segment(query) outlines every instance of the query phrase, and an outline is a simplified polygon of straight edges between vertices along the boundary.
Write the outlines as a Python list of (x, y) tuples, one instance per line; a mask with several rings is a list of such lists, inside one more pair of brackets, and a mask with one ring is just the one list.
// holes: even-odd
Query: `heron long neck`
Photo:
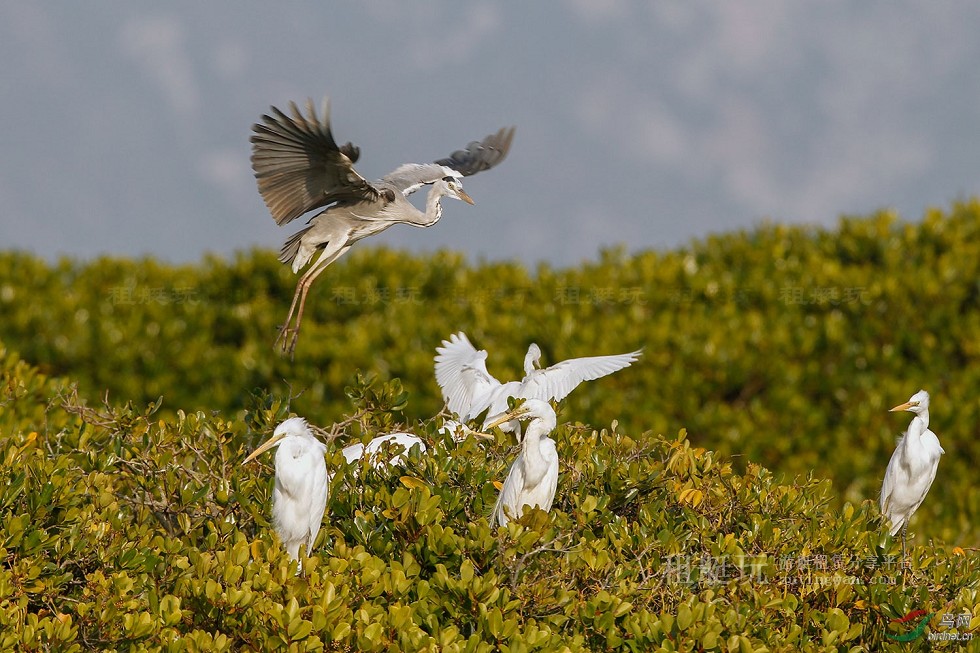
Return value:
[(441, 198), (446, 194), (446, 188), (444, 182), (441, 181), (434, 183), (427, 196), (426, 207), (423, 225), (428, 226), (434, 225), (440, 220), (442, 213)]

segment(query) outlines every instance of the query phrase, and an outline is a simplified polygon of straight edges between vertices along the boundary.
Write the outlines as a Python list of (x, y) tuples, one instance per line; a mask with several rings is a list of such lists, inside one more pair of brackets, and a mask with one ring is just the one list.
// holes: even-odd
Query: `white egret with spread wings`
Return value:
[(889, 412), (904, 411), (912, 412), (914, 416), (907, 430), (900, 439), (886, 469), (880, 496), (880, 510), (889, 521), (890, 535), (895, 536), (901, 529), (903, 558), (906, 551), (906, 535), (909, 520), (924, 500), (936, 476), (940, 458), (944, 451), (935, 433), (929, 429), (929, 393), (921, 389), (905, 403), (891, 408)]
[[(486, 410), (485, 426), (508, 409), (508, 397), (560, 401), (583, 382), (597, 379), (629, 366), (641, 356), (641, 350), (623, 354), (569, 359), (544, 369), (537, 368), (541, 355), (541, 349), (534, 342), (530, 346), (524, 360), (525, 377), (520, 381), (500, 382), (488, 372), (486, 365), (487, 351), (475, 349), (463, 331), (453, 335), (438, 348), (435, 360), (435, 376), (449, 409), (464, 421), (473, 419)], [(513, 422), (501, 426), (506, 431), (519, 431), (519, 425)]]
[[(320, 254), (299, 280), (288, 315), (276, 341), (285, 353), (292, 353), (295, 348), (309, 288), (324, 269), (348, 251), (354, 243), (399, 223), (428, 228), (438, 222), (442, 212), (441, 199), (446, 196), (474, 204), (462, 187), (462, 177), (495, 167), (507, 156), (514, 134), (514, 127), (505, 128), (442, 159), (426, 164), (406, 163), (375, 182), (369, 182), (352, 167), (359, 157), (359, 148), (350, 143), (338, 147), (329, 124), (329, 108), (326, 100), (318, 118), (312, 102), (308, 99), (306, 116), (291, 102), (291, 116), (274, 107), (253, 126), (251, 161), (259, 191), (277, 224), (283, 225), (315, 209), (325, 209), (310, 219), (308, 225), (288, 239), (280, 251), (279, 260), (291, 266), (295, 274)], [(415, 207), (406, 197), (425, 185), (430, 185), (424, 212)]]

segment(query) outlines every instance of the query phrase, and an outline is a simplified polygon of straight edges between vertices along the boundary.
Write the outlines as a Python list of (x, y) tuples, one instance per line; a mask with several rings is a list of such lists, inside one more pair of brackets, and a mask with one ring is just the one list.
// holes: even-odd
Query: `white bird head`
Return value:
[(277, 426), (272, 437), (261, 445), (246, 458), (243, 465), (251, 461), (261, 454), (270, 449), (281, 444), (286, 438), (302, 438), (316, 441), (305, 419), (300, 417), (294, 417), (284, 421)]
[(924, 390), (920, 390), (911, 397), (908, 402), (899, 405), (889, 409), (889, 412), (908, 411), (919, 415), (928, 411), (929, 405), (929, 396), (928, 392)]
[(539, 346), (535, 343), (531, 343), (525, 356), (524, 365), (525, 374), (530, 375), (535, 369), (541, 358), (542, 354)]
[(436, 187), (443, 196), (450, 197), (461, 200), (471, 205), (475, 204), (474, 200), (463, 190), (461, 177), (447, 176), (435, 183)]
[(548, 402), (537, 399), (527, 399), (523, 404), (499, 417), (484, 428), (490, 429), (515, 419), (522, 421), (532, 421), (539, 420), (542, 426), (549, 432), (554, 429), (557, 424), (557, 417), (554, 410)]

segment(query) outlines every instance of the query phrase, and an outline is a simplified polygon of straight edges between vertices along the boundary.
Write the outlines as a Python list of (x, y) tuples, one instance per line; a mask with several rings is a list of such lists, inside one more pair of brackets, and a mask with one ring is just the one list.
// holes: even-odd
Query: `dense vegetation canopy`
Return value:
[[(832, 230), (774, 225), (714, 237), (668, 252), (603, 251), (598, 261), (567, 269), (470, 262), (448, 251), (422, 256), (363, 246), (332, 266), (312, 292), (295, 362), (275, 355), (272, 344), (296, 278), (266, 250), (184, 266), (110, 258), (52, 263), (19, 252), (0, 253), (0, 649), (7, 650), (675, 650), (871, 650), (978, 645), (926, 640), (926, 633), (952, 636), (980, 628), (980, 501), (975, 474), (980, 452), (980, 203), (969, 200), (907, 224), (889, 212), (843, 220)], [(489, 354), (488, 367), (501, 381), (520, 377), (527, 344), (538, 342), (547, 364), (577, 356), (645, 350), (633, 367), (581, 387), (560, 406), (555, 439), (561, 460), (558, 494), (550, 515), (534, 509), (502, 529), (489, 527), (488, 516), (517, 445), (502, 433), (489, 446), (442, 437), (432, 417), (443, 408), (431, 367), (438, 342), (460, 329)], [(335, 435), (327, 462), (336, 472), (319, 543), (298, 574), (274, 536), (269, 517), (273, 456), (242, 468), (246, 454), (289, 414), (300, 414)], [(946, 449), (934, 487), (912, 521), (909, 560), (882, 527), (875, 502), (887, 459), (911, 415), (886, 412), (922, 387), (932, 394), (931, 425)], [(392, 470), (346, 469), (338, 445), (397, 428), (413, 430), (431, 443), (430, 452)]]

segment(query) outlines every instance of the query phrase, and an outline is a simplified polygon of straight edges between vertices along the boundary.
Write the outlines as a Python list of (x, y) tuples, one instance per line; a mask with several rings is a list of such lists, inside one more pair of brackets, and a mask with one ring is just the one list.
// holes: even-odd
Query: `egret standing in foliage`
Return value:
[(902, 530), (903, 559), (906, 551), (906, 535), (908, 522), (926, 496), (936, 476), (939, 460), (944, 451), (935, 433), (929, 429), (929, 394), (924, 390), (920, 390), (905, 403), (891, 408), (889, 412), (904, 411), (912, 412), (914, 416), (907, 430), (899, 441), (887, 467), (883, 482), (880, 498), (881, 513), (890, 520), (890, 535), (894, 536)]
[(487, 428), (501, 425), (513, 419), (530, 421), (523, 438), (519, 455), (510, 468), (492, 515), (491, 523), (506, 524), (509, 520), (520, 516), (524, 506), (535, 506), (547, 512), (551, 507), (556, 493), (559, 465), (555, 442), (548, 437), (557, 424), (556, 413), (546, 401), (535, 399), (528, 399), (520, 406), (490, 423)]
[[(489, 374), (486, 365), (487, 351), (474, 348), (464, 332), (458, 332), (436, 349), (435, 366), (436, 378), (448, 407), (464, 421), (472, 419), (489, 408), (483, 428), (488, 428), (487, 424), (507, 409), (508, 397), (560, 401), (573, 391), (582, 382), (597, 379), (627, 367), (641, 355), (641, 350), (625, 354), (568, 359), (545, 369), (537, 369), (542, 352), (536, 343), (530, 345), (524, 361), (525, 376), (522, 380), (502, 383)], [(505, 431), (517, 430), (514, 424), (504, 426)]]
[[(378, 181), (368, 183), (353, 167), (359, 156), (359, 149), (350, 143), (338, 147), (330, 129), (328, 104), (324, 102), (321, 120), (316, 114), (312, 101), (307, 100), (307, 117), (291, 102), (292, 117), (273, 107), (253, 128), (251, 160), (259, 191), (278, 225), (285, 224), (314, 209), (325, 209), (309, 220), (309, 225), (290, 237), (282, 248), (278, 259), (297, 273), (320, 252), (319, 257), (299, 279), (288, 315), (276, 342), (281, 344), (283, 353), (293, 353), (298, 336), (308, 290), (318, 275), (360, 239), (379, 233), (397, 222), (427, 228), (439, 221), (442, 212), (441, 199), (446, 196), (474, 204), (462, 187), (462, 178), (493, 167), (507, 156), (515, 128), (504, 128), (486, 138), (431, 164), (404, 164)], [(431, 185), (424, 213), (416, 208), (406, 197), (424, 185)]]
[(415, 446), (419, 447), (419, 453), (425, 453), (427, 449), (423, 440), (414, 434), (400, 432), (378, 435), (366, 444), (356, 443), (342, 449), (342, 454), (348, 463), (358, 462), (364, 455), (368, 456), (372, 465), (376, 468), (400, 464), (403, 459), (403, 454), (399, 453), (393, 456), (387, 461), (382, 460), (378, 455), (382, 447), (386, 443), (393, 447), (401, 446), (406, 454)]
[(291, 558), (299, 561), (299, 547), (304, 544), (309, 555), (321, 525), (328, 494), (328, 477), (324, 457), (327, 447), (315, 437), (304, 418), (295, 417), (286, 420), (277, 426), (272, 437), (247, 457), (243, 464), (246, 464), (270, 448), (278, 446), (275, 461), (276, 470), (272, 512), (274, 526), (284, 546)]
[[(348, 463), (358, 462), (365, 454), (373, 467), (377, 469), (402, 463), (405, 455), (415, 446), (419, 446), (419, 453), (425, 454), (427, 450), (425, 442), (419, 437), (410, 433), (396, 432), (376, 436), (366, 444), (356, 443), (343, 448), (342, 453)], [(448, 420), (438, 432), (448, 432), (456, 442), (460, 442), (469, 437), (474, 437), (485, 440), (492, 440), (494, 436), (484, 433), (474, 431), (465, 425)], [(387, 461), (380, 457), (380, 453), (387, 442), (389, 447), (401, 447), (404, 451), (393, 456)]]

